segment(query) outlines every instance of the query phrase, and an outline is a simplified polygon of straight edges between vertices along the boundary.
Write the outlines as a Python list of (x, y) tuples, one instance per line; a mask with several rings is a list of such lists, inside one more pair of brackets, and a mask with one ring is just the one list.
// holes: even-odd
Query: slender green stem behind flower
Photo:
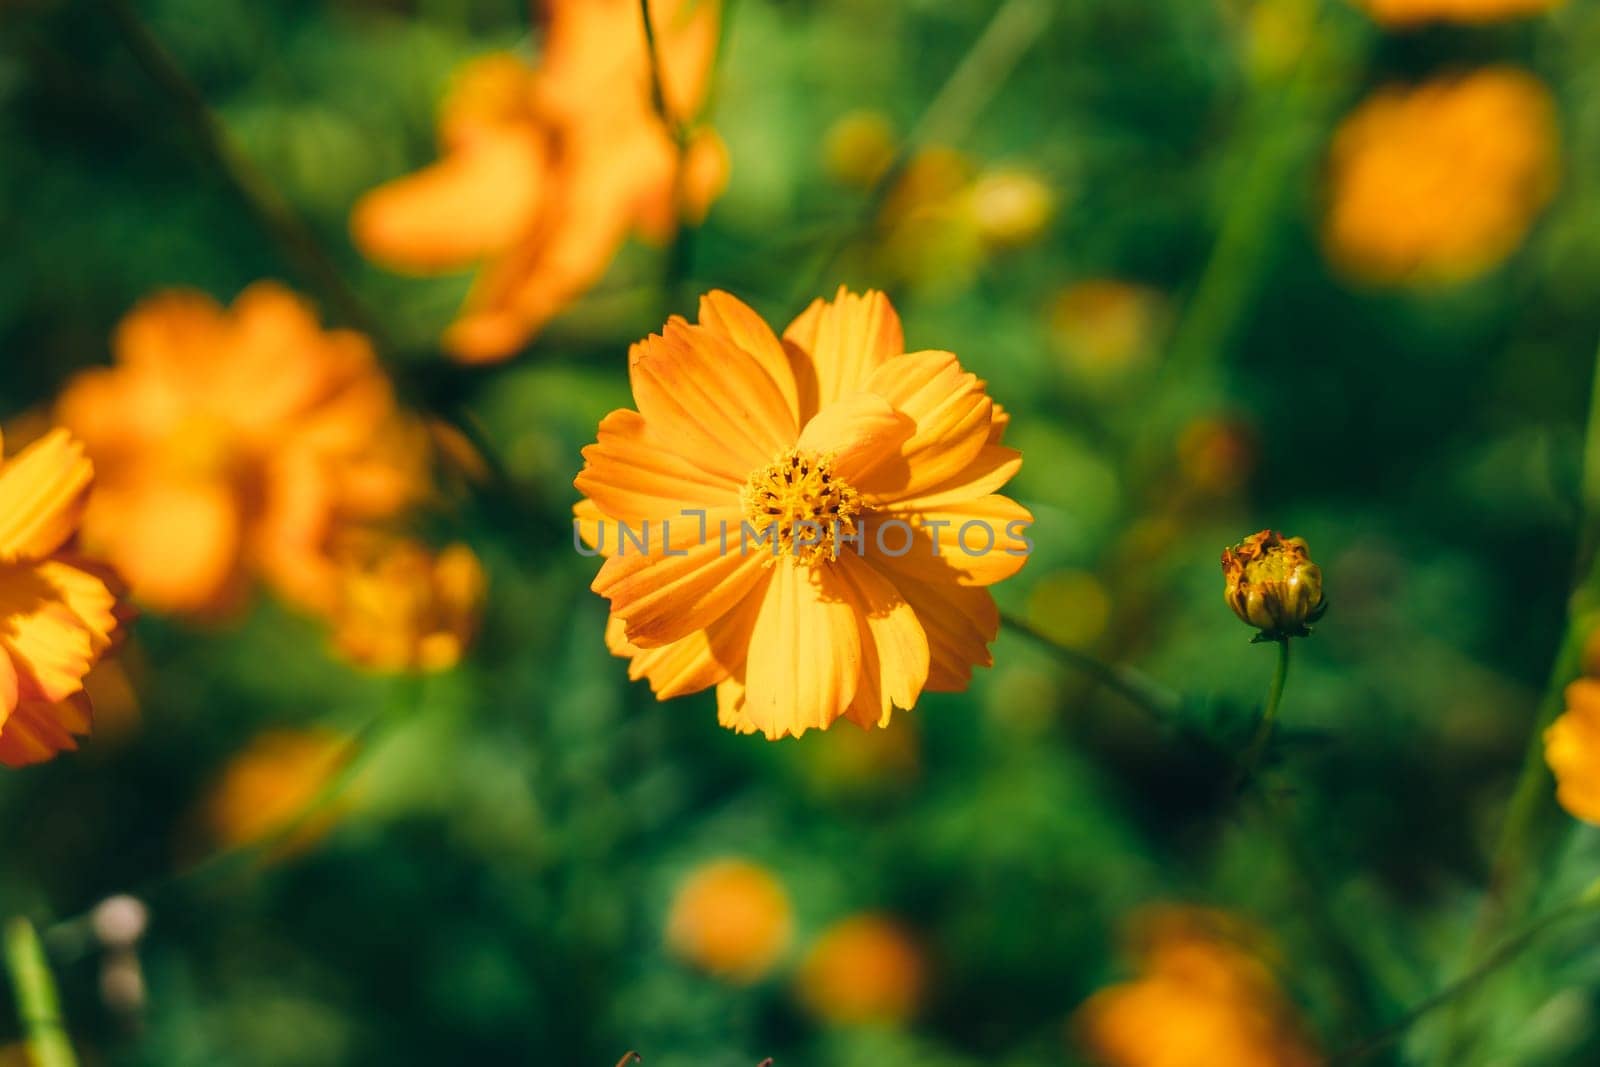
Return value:
[(1059, 659), (1142, 709), (1159, 722), (1169, 722), (1178, 714), (1182, 701), (1180, 695), (1135, 669), (1106, 663), (1086, 652), (1061, 643), (1026, 620), (1004, 612), (1001, 617), (1006, 627), (1046, 647)]
[(35, 928), (27, 919), (18, 917), (6, 924), (4, 952), (6, 966), (12, 985), (30, 1062), (36, 1067), (76, 1067), (76, 1058), (64, 1026), (56, 987)]
[(1277, 663), (1269, 688), (1261, 719), (1243, 759), (1238, 773), (1237, 784), (1242, 785), (1254, 777), (1274, 729), (1283, 695), (1290, 665), (1290, 638), (1279, 637), (1274, 640), (1278, 647)]
[[(1562, 710), (1564, 688), (1581, 673), (1584, 644), (1600, 607), (1600, 566), (1595, 547), (1600, 544), (1600, 350), (1597, 346), (1584, 439), (1584, 462), (1580, 500), (1581, 506), (1573, 584), (1565, 629), (1525, 749), (1522, 764), (1492, 859), (1485, 897), (1462, 964), (1470, 968), (1484, 953), (1524, 900), (1529, 863), (1545, 851), (1552, 817), (1557, 813), (1550, 773), (1544, 761), (1543, 733)], [(1469, 1041), (1466, 1005), (1459, 1003), (1447, 1020), (1440, 1067), (1460, 1067)]]

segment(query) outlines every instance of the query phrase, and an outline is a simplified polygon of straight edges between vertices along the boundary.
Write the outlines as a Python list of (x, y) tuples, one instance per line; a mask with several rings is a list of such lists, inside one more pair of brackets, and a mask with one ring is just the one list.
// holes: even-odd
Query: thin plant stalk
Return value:
[(1593, 910), (1600, 899), (1592, 888), (1579, 898), (1547, 913), (1501, 943), (1474, 968), (1419, 1002), (1399, 1017), (1362, 1041), (1336, 1055), (1330, 1062), (1333, 1067), (1358, 1063), (1403, 1037), (1414, 1025), (1434, 1012), (1467, 995), (1488, 978), (1511, 963), (1552, 928)]
[(1271, 681), (1261, 717), (1239, 769), (1238, 782), (1242, 784), (1252, 779), (1258, 769), (1276, 725), (1290, 666), (1290, 638), (1279, 637), (1274, 640), (1278, 647), (1278, 653), (1275, 670)]
[(1160, 722), (1169, 722), (1177, 716), (1181, 707), (1181, 696), (1134, 668), (1109, 664), (1084, 651), (1062, 643), (1021, 617), (1005, 612), (1001, 618), (1005, 627), (1047, 648), (1054, 656), (1081, 673), (1091, 681), (1117, 694), (1144, 711), (1153, 719)]
[(63, 1020), (56, 986), (36, 930), (29, 919), (18, 917), (7, 922), (4, 938), (5, 963), (12, 984), (29, 1060), (36, 1067), (76, 1067), (77, 1061)]
[[(1584, 439), (1579, 522), (1573, 584), (1565, 628), (1524, 751), (1523, 760), (1494, 851), (1486, 891), (1465, 956), (1464, 967), (1472, 968), (1521, 905), (1529, 863), (1544, 851), (1548, 820), (1555, 811), (1551, 775), (1544, 762), (1543, 734), (1563, 708), (1563, 689), (1581, 673), (1584, 647), (1600, 603), (1600, 572), (1596, 551), (1600, 544), (1600, 350), (1597, 346)], [(1459, 1003), (1447, 1019), (1442, 1064), (1457, 1067), (1467, 1042), (1468, 1012)]]
[(381, 324), (345, 281), (319, 239), (282, 193), (239, 151), (201, 92), (127, 0), (100, 0), (133, 58), (165, 95), (207, 159), (223, 177), (251, 215), (333, 315), (387, 346)]

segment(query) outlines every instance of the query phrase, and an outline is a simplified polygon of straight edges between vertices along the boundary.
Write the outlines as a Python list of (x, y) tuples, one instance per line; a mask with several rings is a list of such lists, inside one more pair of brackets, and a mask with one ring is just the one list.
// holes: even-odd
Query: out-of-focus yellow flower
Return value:
[(887, 116), (878, 111), (858, 110), (844, 115), (829, 128), (824, 138), (824, 157), (827, 173), (841, 183), (869, 189), (883, 176), (895, 158), (896, 148), (894, 129)]
[(1257, 456), (1256, 442), (1249, 426), (1231, 418), (1209, 416), (1193, 420), (1182, 430), (1177, 445), (1178, 464), (1185, 481), (1200, 492), (1215, 496), (1224, 496), (1239, 491), (1247, 482), (1255, 468)]
[(323, 795), (354, 753), (349, 737), (321, 727), (301, 730), (272, 730), (259, 735), (225, 767), (205, 799), (202, 811), (204, 824), (212, 840), (226, 848), (271, 843), (273, 855), (281, 856), (307, 849), (326, 835), (348, 809), (348, 798), (327, 800)]
[(739, 983), (750, 983), (766, 975), (787, 950), (792, 934), (792, 907), (783, 886), (769, 870), (742, 859), (720, 859), (696, 867), (679, 887), (667, 921), (666, 936), (670, 948), (680, 958), (706, 972)]
[(1539, 14), (1560, 6), (1565, 0), (1356, 0), (1378, 22), (1387, 25), (1401, 27), (1436, 21), (1471, 23), (1489, 22)]
[(57, 403), (58, 419), (82, 438), (100, 476), (82, 522), (85, 548), (110, 561), (128, 581), (136, 599), (159, 611), (216, 615), (238, 606), (256, 574), (298, 605), (320, 607), (331, 589), (330, 537), (339, 524), (388, 518), (421, 495), (426, 481), (426, 443), (422, 431), (403, 419), (366, 338), (346, 330), (323, 331), (309, 307), (277, 284), (262, 283), (245, 290), (228, 310), (200, 293), (177, 291), (152, 297), (129, 314), (116, 331), (113, 366), (83, 372), (70, 382)]
[[(544, 0), (544, 52), (536, 67), (511, 54), (492, 55), (471, 63), (461, 72), (438, 121), (441, 161), (372, 191), (357, 204), (351, 218), (352, 237), (369, 257), (391, 268), (416, 273), (448, 272), (482, 265), (472, 290), (443, 342), (452, 355), (469, 363), (504, 359), (534, 336), (554, 315), (597, 283), (630, 232), (655, 241), (667, 240), (683, 216), (699, 219), (726, 182), (727, 158), (721, 140), (708, 129), (693, 134), (684, 159), (655, 109), (650, 59), (638, 0)], [(718, 34), (718, 0), (650, 0), (666, 107), (678, 121), (692, 120), (704, 100)]]
[[(612, 602), (607, 644), (664, 699), (716, 686), (723, 725), (774, 739), (828, 727), (843, 715), (866, 729), (887, 724), (894, 708), (910, 709), (923, 691), (964, 689), (974, 664), (987, 664), (999, 617), (987, 587), (1016, 573), (1027, 559), (1030, 512), (997, 492), (1020, 467), (1021, 456), (1000, 443), (1008, 418), (989, 398), (984, 384), (947, 352), (906, 352), (899, 318), (881, 292), (857, 296), (841, 288), (833, 301), (816, 300), (778, 338), (754, 311), (727, 293), (711, 292), (701, 301), (698, 326), (676, 318), (630, 352), (632, 391), (639, 408), (606, 415), (575, 484), (586, 498), (574, 509), (580, 526), (607, 558), (591, 588)], [(624, 530), (647, 532), (647, 543), (623, 541)]]
[(1379, 284), (1448, 284), (1472, 278), (1499, 264), (1521, 244), (1533, 221), (1553, 196), (1557, 183), (1558, 135), (1554, 103), (1544, 85), (1524, 71), (1498, 66), (1409, 87), (1381, 89), (1344, 120), (1331, 145), (1324, 238), (1331, 260), (1355, 277)]
[(1102, 381), (1119, 377), (1152, 353), (1156, 333), (1163, 316), (1163, 302), (1160, 295), (1144, 287), (1116, 279), (1092, 279), (1072, 284), (1054, 298), (1048, 313), (1052, 338), (1075, 372), (1092, 381)]
[(870, 913), (847, 918), (826, 930), (808, 952), (797, 977), (797, 992), (801, 1002), (816, 1019), (834, 1025), (903, 1023), (916, 1012), (926, 981), (926, 962), (919, 945), (901, 925), (887, 917)]
[(1228, 915), (1184, 907), (1158, 907), (1137, 916), (1129, 951), (1138, 973), (1134, 980), (1097, 992), (1075, 1015), (1073, 1028), (1079, 1042), (1097, 1062), (1112, 1067), (1314, 1067), (1322, 1061), (1304, 1037), (1294, 1013), (1256, 945), (1255, 933)]
[(1029, 244), (1041, 235), (1054, 213), (1056, 195), (1037, 173), (1023, 168), (1005, 167), (981, 173), (968, 191), (969, 207), (980, 238), (990, 247), (1007, 248)]
[(1564, 692), (1565, 710), (1547, 729), (1544, 735), (1545, 759), (1557, 781), (1557, 798), (1562, 807), (1575, 817), (1591, 823), (1600, 824), (1600, 682), (1592, 678), (1583, 678), (1570, 684)]
[(1325, 611), (1321, 570), (1311, 559), (1304, 538), (1284, 538), (1273, 530), (1262, 530), (1222, 553), (1226, 603), (1242, 621), (1261, 630), (1260, 639), (1278, 639), (1309, 634), (1308, 624), (1317, 621)]
[(886, 192), (877, 222), (880, 240), (874, 254), (882, 268), (899, 277), (930, 286), (950, 286), (965, 282), (989, 253), (1029, 244), (1041, 235), (1055, 211), (1056, 194), (1039, 174), (1025, 168), (1009, 166), (977, 171), (970, 159), (955, 150), (934, 145), (915, 154)]
[(13, 767), (39, 762), (76, 747), (75, 736), (90, 732), (92, 710), (84, 679), (114, 642), (125, 614), (118, 597), (119, 583), (101, 566), (81, 558), (71, 548), (95, 471), (78, 441), (57, 428), (0, 465), (0, 764)]
[(338, 574), (330, 612), (335, 650), (355, 664), (378, 671), (433, 671), (449, 669), (458, 662), (475, 631), (485, 589), (485, 576), (477, 558), (465, 544), (454, 543), (435, 553), (415, 541), (374, 531), (351, 531), (339, 538), (333, 552)]

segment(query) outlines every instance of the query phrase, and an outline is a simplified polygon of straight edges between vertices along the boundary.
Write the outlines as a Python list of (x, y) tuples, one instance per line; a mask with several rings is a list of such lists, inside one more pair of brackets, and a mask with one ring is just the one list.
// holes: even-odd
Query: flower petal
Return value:
[(817, 299), (786, 328), (784, 338), (799, 389), (801, 418), (805, 418), (850, 394), (866, 389), (868, 380), (881, 365), (904, 351), (903, 332), (899, 318), (883, 292), (869, 291), (863, 295), (855, 295), (841, 286), (832, 302)]
[(984, 446), (969, 464), (940, 483), (922, 488), (916, 496), (901, 497), (890, 503), (879, 504), (880, 510), (897, 514), (912, 514), (929, 509), (943, 508), (992, 493), (1004, 486), (1022, 466), (1021, 452), (993, 443)]
[(808, 728), (826, 728), (851, 704), (860, 680), (861, 636), (853, 607), (845, 600), (843, 587), (830, 566), (807, 568), (787, 558), (773, 566), (772, 578), (754, 624), (745, 673), (745, 717), (770, 739), (802, 734)]
[(725, 338), (757, 361), (785, 397), (794, 420), (798, 425), (800, 417), (797, 386), (788, 356), (783, 346), (766, 322), (750, 307), (733, 295), (721, 290), (714, 290), (701, 297), (698, 314), (699, 325)]
[(63, 429), (55, 429), (0, 468), (0, 560), (39, 559), (53, 553), (73, 534), (94, 472), (91, 462), (84, 456), (82, 445)]
[[(110, 591), (95, 577), (62, 564), (48, 571), (33, 567), (0, 567), (0, 644), (16, 671), (22, 699), (41, 699), (54, 703), (82, 689), (84, 676), (109, 643), (109, 634), (116, 624), (113, 612), (115, 601)], [(80, 617), (72, 603), (81, 607), (90, 620)], [(55, 583), (66, 582), (65, 590)]]
[(498, 253), (523, 236), (539, 212), (544, 199), (547, 168), (544, 147), (533, 130), (513, 127), (482, 128), (477, 129), (469, 141), (433, 165), (381, 186), (362, 197), (353, 210), (350, 223), (353, 240), (366, 256), (392, 269), (426, 274), (462, 268), (481, 258)]
[(895, 408), (915, 420), (916, 430), (899, 448), (899, 463), (881, 465), (861, 476), (854, 486), (873, 503), (889, 503), (917, 496), (951, 479), (973, 464), (989, 441), (993, 405), (976, 376), (962, 370), (954, 354), (943, 352), (918, 352), (889, 361), (872, 375), (866, 388), (885, 397)]
[(861, 558), (843, 554), (839, 559), (838, 573), (848, 587), (851, 601), (868, 628), (863, 637), (862, 681), (847, 714), (863, 727), (887, 726), (894, 707), (913, 708), (929, 676), (930, 644), (913, 608), (886, 577)]
[(659, 701), (703, 690), (728, 678), (731, 670), (744, 662), (756, 613), (765, 591), (765, 581), (759, 583), (740, 603), (709, 626), (669, 644), (650, 649), (639, 648), (627, 639), (625, 622), (613, 615), (608, 621), (605, 636), (607, 646), (614, 655), (629, 658), (629, 679), (646, 678)]
[(923, 550), (920, 542), (900, 560), (904, 568), (935, 582), (952, 577), (962, 585), (987, 586), (1012, 576), (1025, 564), (1032, 546), (1024, 534), (1033, 521), (1032, 512), (1003, 495), (991, 495), (943, 508), (920, 511), (916, 517), (921, 530), (927, 532), (930, 550), (934, 547), (933, 536), (937, 534), (937, 553)]
[(0, 721), (0, 764), (14, 768), (48, 760), (60, 752), (74, 750), (77, 746), (74, 735), (86, 735), (92, 727), (92, 709), (86, 694), (78, 692), (60, 701), (27, 700), (20, 702), (10, 716)]
[(633, 346), (630, 356), (630, 376), (636, 402), (653, 436), (682, 444), (677, 451), (703, 470), (743, 483), (751, 473), (793, 445), (799, 429), (781, 391), (756, 360), (713, 331), (674, 319), (663, 332)]
[(926, 568), (912, 561), (923, 550), (918, 546), (900, 558), (878, 555), (870, 561), (891, 580), (899, 593), (911, 605), (923, 627), (930, 648), (930, 667), (925, 690), (938, 692), (963, 691), (970, 681), (973, 666), (991, 666), (993, 660), (988, 648), (999, 632), (999, 611), (986, 588), (958, 584), (948, 570), (939, 580), (929, 580)]
[(208, 483), (186, 483), (164, 479), (156, 472), (125, 486), (97, 489), (84, 520), (85, 546), (107, 557), (129, 584), (136, 598), (162, 611), (197, 612), (224, 610), (239, 590), (242, 517), (237, 500), (225, 485)]
[(750, 734), (758, 732), (758, 728), (749, 718), (746, 712), (746, 689), (744, 683), (736, 677), (729, 677), (717, 685), (717, 699), (719, 724), (740, 734)]
[(833, 470), (836, 476), (853, 485), (862, 472), (896, 462), (900, 446), (915, 429), (910, 418), (896, 411), (888, 402), (876, 394), (863, 392), (851, 395), (829, 405), (807, 422), (797, 441), (799, 449), (834, 455)]
[[(704, 538), (696, 520), (670, 523), (666, 534), (659, 524), (640, 532), (649, 542), (647, 552), (627, 539), (619, 543), (617, 553), (605, 561), (590, 588), (611, 601), (612, 612), (625, 620), (628, 640), (640, 647), (660, 647), (706, 627), (739, 602), (760, 579), (766, 560), (760, 552), (741, 554), (731, 542), (725, 549), (717, 532), (721, 521), (729, 521), (731, 530), (737, 531), (740, 513), (730, 510), (709, 513)], [(669, 533), (671, 552), (665, 551)]]
[(738, 506), (738, 484), (728, 478), (709, 474), (678, 455), (648, 432), (643, 415), (626, 409), (611, 412), (600, 423), (597, 442), (582, 449), (585, 465), (573, 484), (611, 518), (637, 525), (646, 519), (672, 519), (685, 509)]

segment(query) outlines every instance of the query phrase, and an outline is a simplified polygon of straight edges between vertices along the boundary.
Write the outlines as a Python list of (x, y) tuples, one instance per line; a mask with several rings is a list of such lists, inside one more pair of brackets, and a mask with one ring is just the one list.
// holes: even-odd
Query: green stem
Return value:
[(242, 203), (305, 281), (323, 300), (332, 314), (384, 344), (382, 327), (347, 284), (312, 230), (275, 186), (265, 179), (233, 144), (224, 127), (200, 91), (127, 0), (101, 0), (135, 61), (165, 94), (205, 156), (235, 192)]
[(1542, 935), (1560, 923), (1589, 911), (1599, 902), (1592, 889), (1579, 898), (1549, 912), (1500, 944), (1473, 969), (1424, 999), (1380, 1030), (1333, 1057), (1331, 1065), (1353, 1064), (1362, 1060), (1400, 1038), (1415, 1024), (1436, 1010), (1457, 1000), (1517, 958)]
[[(1565, 628), (1524, 751), (1522, 763), (1493, 855), (1484, 899), (1464, 958), (1467, 965), (1480, 956), (1512, 915), (1522, 895), (1529, 860), (1541, 853), (1549, 831), (1549, 817), (1555, 812), (1551, 776), (1544, 760), (1543, 733), (1564, 708), (1564, 688), (1581, 673), (1584, 647), (1594, 622), (1600, 572), (1595, 548), (1600, 541), (1600, 350), (1597, 346), (1584, 439), (1584, 462), (1580, 492), (1580, 514), (1573, 584)], [(1457, 1008), (1448, 1019), (1443, 1049), (1448, 1067), (1458, 1067), (1467, 1043), (1467, 1013)]]
[(20, 1021), (24, 1031), (29, 1059), (36, 1067), (76, 1067), (76, 1058), (65, 1029), (55, 983), (35, 928), (27, 919), (18, 917), (10, 920), (5, 927), (4, 944), (5, 963), (12, 982)]
[(1170, 721), (1178, 715), (1182, 703), (1180, 695), (1135, 669), (1106, 663), (1088, 653), (1064, 644), (1019, 616), (1004, 612), (1001, 617), (1006, 627), (1046, 647), (1053, 655), (1099, 684), (1121, 696), (1159, 721)]
[(805, 301), (822, 288), (832, 270), (858, 235), (872, 227), (889, 192), (894, 188), (917, 150), (929, 144), (952, 145), (961, 140), (993, 99), (1022, 58), (1053, 18), (1052, 0), (1006, 0), (924, 110), (892, 161), (869, 190), (861, 211), (845, 233), (822, 252), (815, 274), (801, 273), (807, 287), (797, 295)]
[(1290, 666), (1290, 638), (1280, 636), (1276, 641), (1278, 648), (1277, 664), (1268, 692), (1262, 716), (1240, 766), (1237, 779), (1240, 784), (1250, 781), (1255, 775), (1268, 744), (1276, 723)]

